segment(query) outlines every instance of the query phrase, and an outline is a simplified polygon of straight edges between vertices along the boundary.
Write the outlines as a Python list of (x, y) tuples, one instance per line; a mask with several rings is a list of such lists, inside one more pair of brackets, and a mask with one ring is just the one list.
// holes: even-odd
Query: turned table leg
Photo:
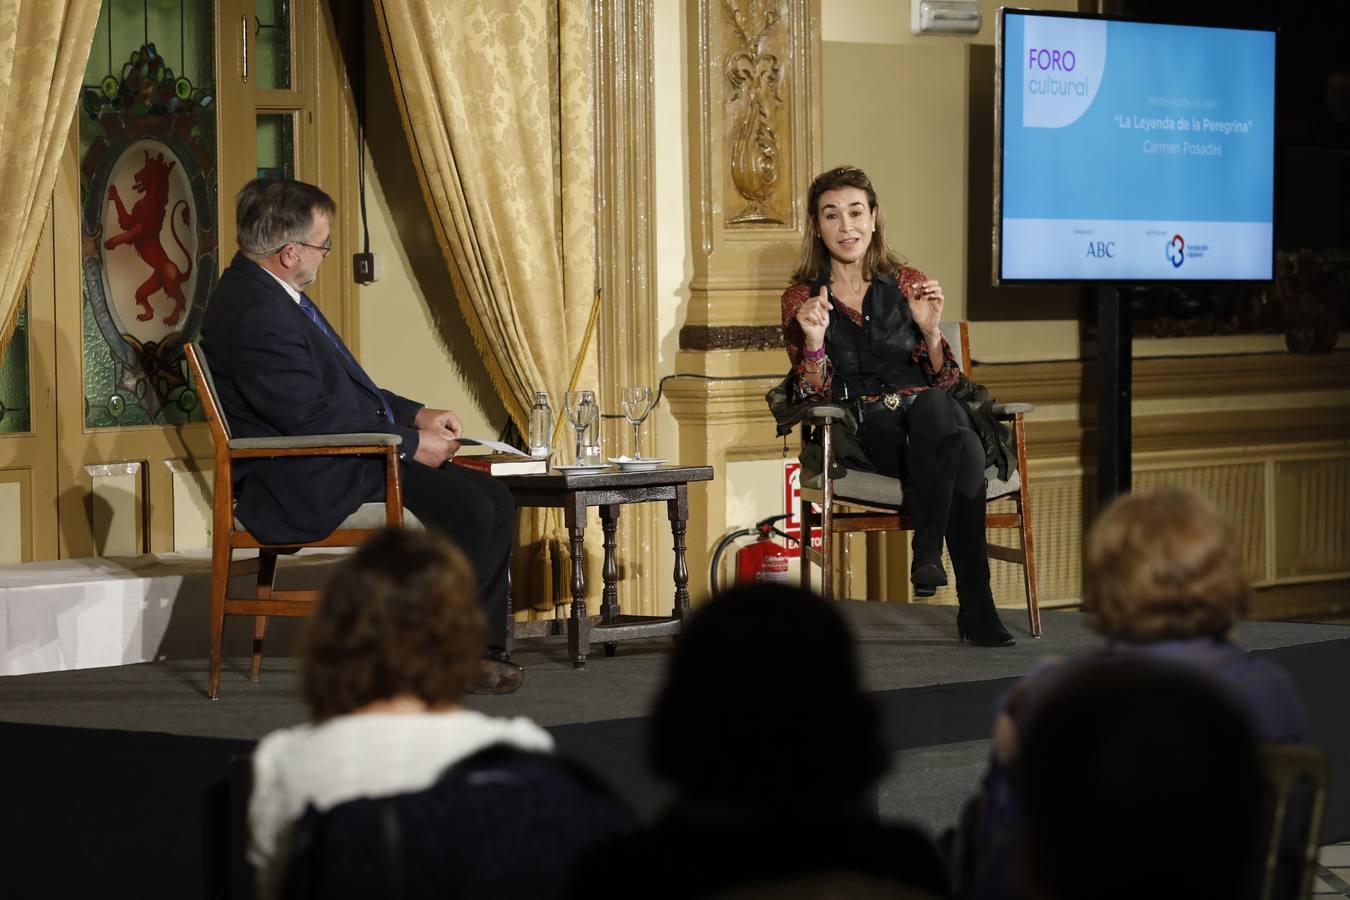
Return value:
[(690, 600), (688, 588), (689, 572), (686, 557), (686, 525), (688, 516), (687, 485), (681, 484), (676, 487), (676, 497), (668, 502), (668, 510), (672, 533), (675, 557), (673, 575), (675, 586), (673, 616), (678, 619), (683, 620), (689, 612)]
[(575, 668), (584, 668), (589, 653), (590, 639), (590, 624), (586, 608), (585, 593), (586, 587), (585, 580), (584, 533), (586, 521), (586, 506), (582, 500), (574, 495), (565, 510), (565, 519), (570, 537), (572, 570), (571, 579), (572, 606), (568, 632), (569, 651)]
[(603, 532), (604, 555), (602, 568), (603, 584), (601, 615), (601, 624), (617, 624), (620, 613), (617, 590), (617, 582), (618, 574), (616, 552), (616, 539), (617, 523), (621, 508), (619, 504), (608, 504), (600, 506), (600, 514)]

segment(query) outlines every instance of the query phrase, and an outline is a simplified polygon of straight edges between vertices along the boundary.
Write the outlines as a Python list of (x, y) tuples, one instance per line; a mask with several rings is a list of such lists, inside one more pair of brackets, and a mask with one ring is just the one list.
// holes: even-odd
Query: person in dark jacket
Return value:
[[(1246, 651), (1236, 640), (1235, 630), (1248, 611), (1251, 595), (1240, 546), (1227, 519), (1213, 504), (1192, 490), (1166, 486), (1154, 491), (1120, 495), (1104, 508), (1086, 536), (1082, 600), (1093, 627), (1107, 640), (1093, 657), (1134, 659), (1177, 666), (1197, 673), (1213, 682), (1246, 718), (1257, 739), (1266, 744), (1301, 743), (1307, 739), (1308, 722), (1292, 678), (1275, 663)], [(1015, 772), (1030, 714), (1055, 682), (1065, 663), (1054, 657), (1044, 659), (1000, 700), (993, 731), (989, 766), (979, 796), (970, 804), (958, 862), (966, 896), (995, 900), (1020, 896), (1016, 865), (1022, 829), (1025, 792), (1017, 790)], [(1140, 692), (1141, 703), (1153, 702), (1153, 696)]]
[[(239, 249), (212, 294), (202, 325), (203, 346), (233, 438), (378, 432), (399, 435), (404, 504), (422, 523), (454, 540), (472, 560), (487, 618), (487, 643), (478, 691), (496, 693), (515, 690), (524, 678), (521, 670), (506, 659), (509, 555), (514, 538), (515, 512), (513, 496), (490, 476), (447, 463), (457, 450), (461, 427), (456, 415), (378, 388), (304, 291), (315, 278), (332, 245), (331, 226), (337, 205), (323, 190), (300, 181), (256, 178), (239, 193), (236, 212)], [(263, 543), (308, 543), (325, 537), (362, 504), (384, 499), (385, 463), (373, 457), (331, 456), (243, 460), (234, 467), (237, 518)]]
[(852, 406), (859, 414), (858, 439), (874, 471), (901, 479), (913, 524), (911, 579), (917, 596), (930, 596), (949, 582), (941, 559), (944, 537), (955, 571), (958, 599), (957, 636), (980, 646), (1005, 646), (1016, 643), (999, 618), (992, 595), (985, 534), (985, 448), (965, 408), (950, 396), (962, 379), (960, 369), (940, 330), (944, 301), (941, 285), (917, 269), (904, 265), (888, 247), (875, 189), (862, 169), (841, 167), (820, 174), (811, 184), (807, 199), (808, 215), (801, 256), (781, 304), (787, 349), (800, 395)]
[(851, 633), (837, 606), (799, 588), (767, 582), (736, 587), (714, 597), (694, 613), (679, 642), (652, 713), (648, 755), (656, 775), (673, 788), (672, 801), (655, 822), (635, 834), (595, 848), (575, 873), (572, 897), (684, 898), (786, 895), (808, 883), (821, 887), (817, 896), (891, 896), (856, 892), (845, 887), (861, 880), (936, 897), (950, 896), (946, 867), (933, 844), (917, 827), (878, 821), (876, 787), (889, 762), (877, 710), (862, 687)]

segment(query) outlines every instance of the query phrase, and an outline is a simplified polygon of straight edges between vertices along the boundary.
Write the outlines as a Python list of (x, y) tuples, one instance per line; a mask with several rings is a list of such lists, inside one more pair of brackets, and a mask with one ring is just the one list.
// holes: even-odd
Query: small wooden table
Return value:
[[(688, 514), (687, 484), (713, 480), (712, 468), (670, 466), (647, 472), (624, 472), (615, 467), (590, 473), (551, 472), (546, 474), (500, 476), (499, 481), (511, 491), (519, 507), (563, 508), (570, 539), (572, 563), (571, 593), (572, 606), (567, 628), (569, 652), (576, 668), (584, 667), (593, 640), (604, 641), (607, 653), (613, 653), (615, 641), (678, 634), (689, 607), (688, 574), (685, 537)], [(674, 543), (674, 600), (672, 613), (669, 617), (620, 615), (617, 590), (616, 531), (621, 505), (666, 500)], [(587, 507), (599, 507), (604, 537), (603, 586), (599, 624), (592, 625), (587, 614), (583, 543)]]

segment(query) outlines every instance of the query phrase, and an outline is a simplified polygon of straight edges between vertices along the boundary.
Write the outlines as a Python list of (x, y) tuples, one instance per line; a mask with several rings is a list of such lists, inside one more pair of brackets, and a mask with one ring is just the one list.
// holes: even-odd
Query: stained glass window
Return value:
[(259, 177), (295, 178), (294, 147), (294, 116), (290, 113), (268, 113), (258, 115), (256, 136), (257, 154), (257, 173)]
[(17, 321), (0, 365), (0, 433), (6, 434), (31, 432), (28, 325), (28, 296), (26, 291), (20, 302)]
[(291, 88), (290, 3), (286, 0), (256, 0), (256, 71), (257, 87), (262, 90), (277, 89), (287, 89)]
[(176, 424), (203, 418), (181, 347), (197, 335), (218, 262), (214, 32), (215, 4), (209, 0), (104, 0), (86, 72), (80, 105), (81, 203), (83, 299), (83, 365), (86, 428)]

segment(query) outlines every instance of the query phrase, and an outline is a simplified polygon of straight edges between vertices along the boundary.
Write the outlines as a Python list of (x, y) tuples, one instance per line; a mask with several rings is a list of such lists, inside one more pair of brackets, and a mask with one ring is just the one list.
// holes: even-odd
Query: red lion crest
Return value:
[[(163, 154), (152, 155), (146, 149), (144, 166), (136, 173), (133, 186), (142, 196), (128, 212), (114, 184), (109, 187), (108, 198), (115, 204), (121, 232), (107, 239), (103, 246), (108, 251), (124, 244), (133, 244), (137, 254), (151, 269), (151, 276), (135, 291), (135, 300), (144, 310), (136, 317), (141, 321), (148, 321), (155, 315), (149, 300), (150, 296), (160, 290), (175, 301), (174, 310), (162, 321), (171, 326), (177, 323), (185, 307), (182, 285), (192, 276), (193, 258), (177, 234), (172, 215), (168, 215), (171, 235), (187, 259), (187, 268), (184, 272), (167, 254), (159, 238), (168, 211), (169, 175), (176, 162), (165, 163)], [(174, 206), (173, 213), (183, 206), (181, 218), (185, 228), (191, 224), (191, 213), (187, 203), (180, 199)]]

